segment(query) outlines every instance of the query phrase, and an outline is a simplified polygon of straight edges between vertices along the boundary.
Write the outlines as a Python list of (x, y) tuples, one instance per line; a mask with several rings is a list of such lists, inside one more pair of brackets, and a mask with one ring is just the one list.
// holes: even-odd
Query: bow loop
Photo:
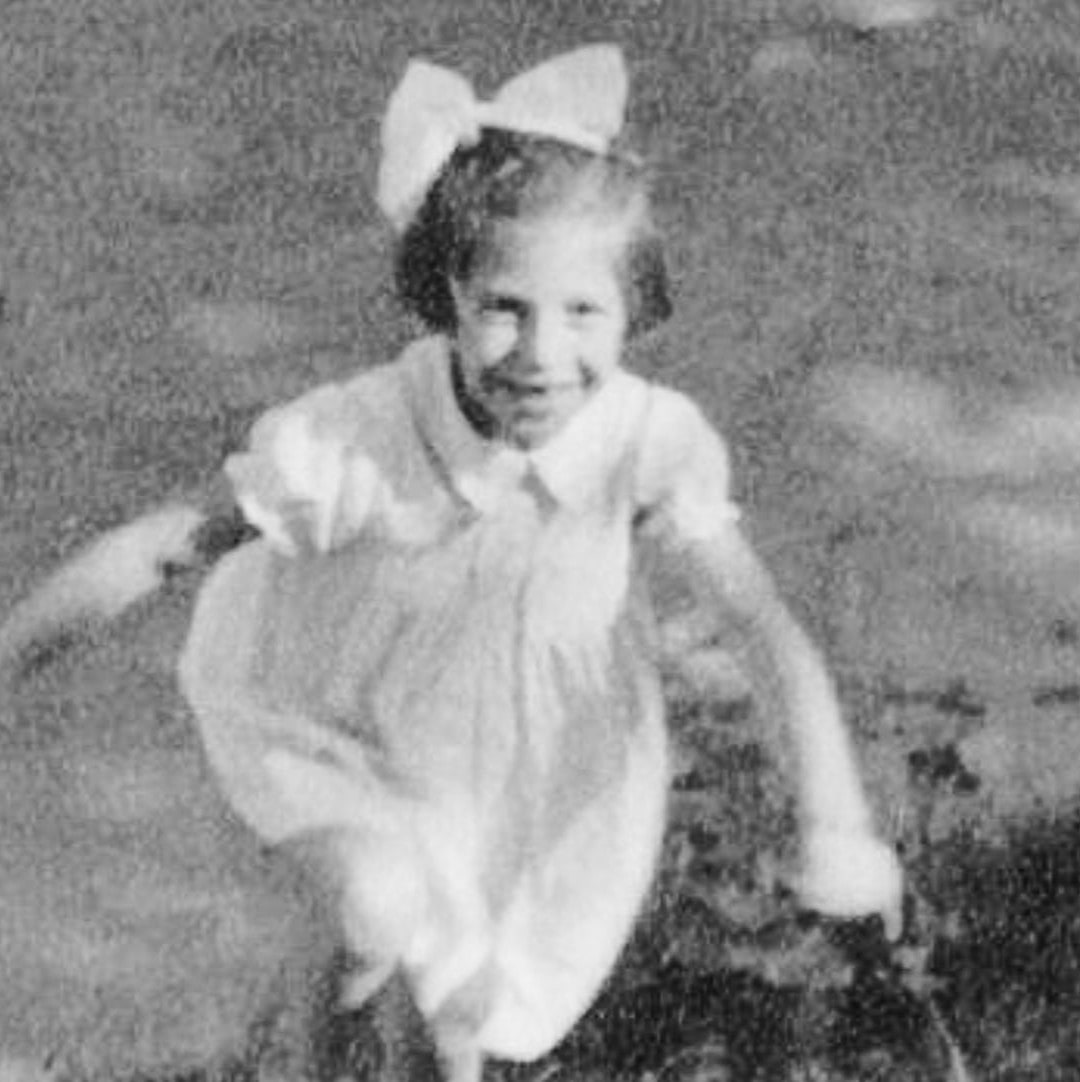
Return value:
[(382, 129), (382, 154), (376, 199), (393, 226), (400, 232), (408, 226), (430, 188), (457, 147), (474, 145), (484, 126), (553, 138), (598, 153), (605, 153), (622, 128), (627, 94), (627, 75), (620, 50), (614, 45), (593, 45), (556, 57), (510, 80), (491, 102), (478, 101), (469, 83), (457, 73), (425, 61), (411, 61), (390, 100)]
[(594, 45), (552, 59), (512, 79), (503, 86), (492, 103), (484, 108), (484, 122), (489, 125), (554, 138), (599, 153), (605, 153), (622, 128), (628, 88), (626, 71), (620, 50), (613, 45)]
[(390, 101), (382, 128), (383, 153), (378, 178), (378, 203), (396, 229), (403, 230), (422, 201), (430, 185), (458, 145), (470, 145), (479, 137), (480, 125), (476, 101), (471, 87), (463, 77), (447, 69), (422, 61), (412, 61)]

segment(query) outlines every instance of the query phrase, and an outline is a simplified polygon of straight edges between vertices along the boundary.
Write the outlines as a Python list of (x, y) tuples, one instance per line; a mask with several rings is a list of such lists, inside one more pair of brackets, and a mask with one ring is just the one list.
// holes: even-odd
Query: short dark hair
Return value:
[(624, 268), (630, 336), (642, 334), (671, 315), (670, 289), (660, 238), (650, 215), (646, 172), (639, 160), (622, 153), (600, 155), (553, 139), (496, 129), (484, 129), (476, 144), (456, 149), (402, 237), (397, 254), (395, 273), (397, 290), (404, 303), (435, 332), (453, 332), (457, 321), (449, 281), (467, 281), (487, 250), (495, 223), (539, 217), (548, 212), (592, 211), (626, 214), (629, 231)]

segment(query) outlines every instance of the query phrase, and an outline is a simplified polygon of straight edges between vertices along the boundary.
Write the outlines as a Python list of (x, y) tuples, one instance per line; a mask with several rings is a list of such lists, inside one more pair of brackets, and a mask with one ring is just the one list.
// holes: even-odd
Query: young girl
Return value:
[(787, 613), (740, 533), (724, 445), (691, 401), (622, 369), (623, 344), (667, 317), (665, 281), (639, 161), (618, 149), (627, 82), (619, 51), (599, 45), (563, 56), (511, 81), (493, 102), (478, 102), (462, 79), (428, 63), (412, 63), (391, 101), (385, 123), (379, 202), (400, 235), (396, 276), (403, 299), (432, 330), (397, 360), (268, 412), (253, 429), (249, 450), (226, 463), (238, 503), (262, 537), (225, 557), (203, 588), (182, 665), (182, 681), (227, 794), (240, 814), (269, 842), (299, 842), (316, 854), (335, 892), (344, 938), (359, 967), (344, 996), (354, 1006), (400, 972), (453, 1080), (478, 1079), (484, 1054), (528, 1062), (554, 1047), (587, 1008), (616, 961), (654, 874), (664, 823), (668, 763), (651, 609), (640, 556), (648, 546), (691, 578), (701, 604), (739, 623), (793, 738), (805, 838), (804, 901), (838, 915), (897, 912), (901, 877), (892, 851), (876, 838), (832, 689), (816, 653)]

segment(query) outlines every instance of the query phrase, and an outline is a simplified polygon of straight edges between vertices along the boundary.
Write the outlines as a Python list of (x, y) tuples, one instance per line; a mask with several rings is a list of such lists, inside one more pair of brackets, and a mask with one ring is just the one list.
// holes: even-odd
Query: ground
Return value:
[[(260, 409), (317, 382), (387, 358), (416, 331), (397, 309), (388, 280), (391, 239), (371, 199), (381, 107), (407, 59), (421, 54), (464, 71), (485, 91), (529, 63), (587, 40), (620, 41), (633, 67), (632, 121), (654, 165), (659, 211), (677, 294), (677, 317), (631, 358), (642, 371), (693, 393), (730, 441), (747, 528), (839, 679), (884, 829), (900, 842), (917, 899), (909, 939), (886, 960), (913, 1000), (888, 999), (872, 975), (851, 995), (851, 946), (796, 918), (776, 882), (791, 841), (783, 783), (768, 764), (753, 714), (707, 664), (670, 690), (672, 722), (683, 748), (664, 877), (613, 988), (564, 1055), (582, 1071), (719, 1077), (718, 1047), (744, 1077), (928, 1079), (926, 992), (982, 1078), (1012, 1082), (1076, 1077), (1077, 950), (1080, 602), (1074, 460), (1018, 472), (1009, 445), (983, 469), (961, 468), (927, 417), (975, 431), (1013, 405), (1075, 395), (1080, 229), (1080, 21), (1070, 0), (955, 0), (929, 20), (859, 31), (810, 0), (605, 0), (601, 2), (238, 0), (216, 5), (162, 0), (9, 0), (0, 35), (0, 478), (0, 604), (8, 606), (84, 539), (167, 500), (198, 497)], [(298, 1075), (288, 1003), (303, 1000), (330, 948), (313, 902), (295, 872), (255, 845), (217, 799), (172, 678), (195, 582), (183, 582), (45, 665), (5, 698), (0, 763), (1, 1077), (146, 1078), (257, 1067), (259, 1076)]]

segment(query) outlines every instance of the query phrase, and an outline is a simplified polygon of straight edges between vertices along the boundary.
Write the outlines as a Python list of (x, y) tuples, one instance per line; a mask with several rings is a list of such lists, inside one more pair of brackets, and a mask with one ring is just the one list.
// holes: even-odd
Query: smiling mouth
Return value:
[(504, 393), (517, 398), (536, 398), (547, 397), (576, 390), (580, 387), (580, 381), (557, 381), (553, 382), (511, 379), (499, 376), (493, 376), (485, 381), (488, 392)]
[(540, 398), (553, 397), (561, 394), (570, 393), (577, 390), (577, 385), (569, 383), (559, 384), (523, 384), (514, 385), (509, 388), (511, 393), (524, 398)]

